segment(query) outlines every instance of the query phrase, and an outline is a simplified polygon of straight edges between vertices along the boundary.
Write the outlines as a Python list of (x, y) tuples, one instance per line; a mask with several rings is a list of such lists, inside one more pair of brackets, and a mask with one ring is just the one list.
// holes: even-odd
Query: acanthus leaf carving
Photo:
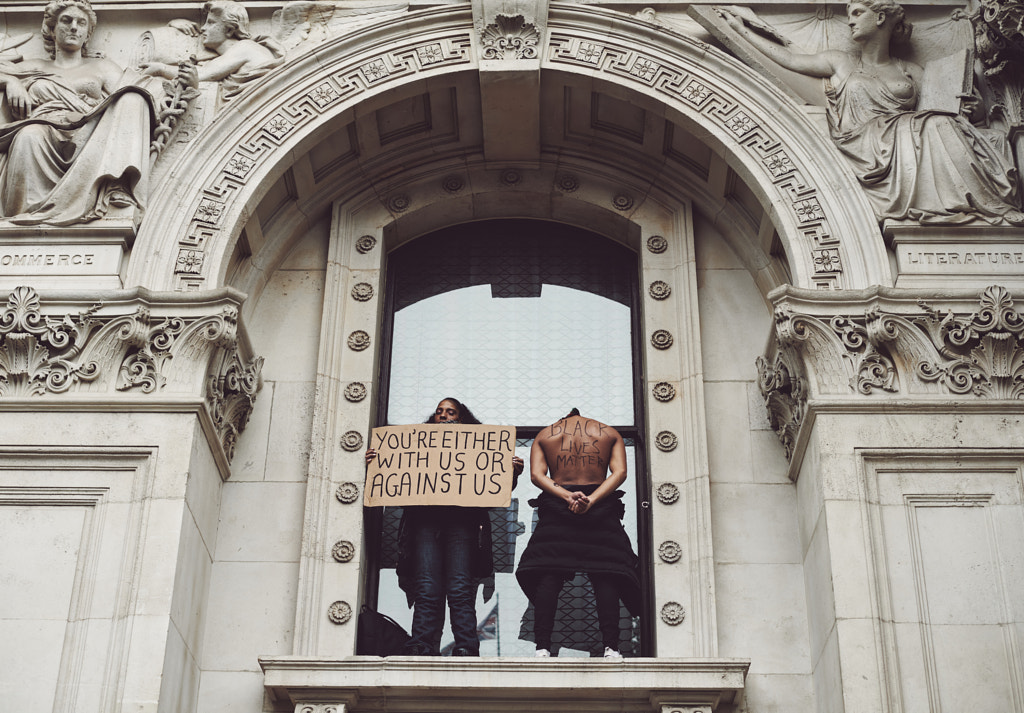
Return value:
[(249, 421), (255, 402), (256, 396), (262, 385), (261, 372), (264, 361), (263, 357), (244, 359), (237, 349), (230, 349), (225, 355), (221, 368), (214, 370), (208, 377), (206, 400), (223, 448), (229, 460), (233, 458), (235, 447), (239, 436)]
[(75, 361), (98, 322), (93, 316), (100, 306), (91, 306), (74, 317), (66, 315), (59, 319), (42, 315), (39, 295), (32, 287), (19, 286), (9, 294), (6, 308), (0, 314), (0, 396), (39, 396), (48, 392), (59, 393), (66, 391), (75, 381), (91, 381), (99, 375), (99, 365), (89, 361)]
[(483, 59), (488, 60), (521, 59), (537, 59), (540, 34), (535, 25), (527, 22), (522, 14), (512, 16), (497, 14), (494, 23), (488, 25), (480, 31)]
[(806, 381), (802, 375), (802, 370), (794, 354), (787, 349), (775, 353), (773, 358), (758, 357), (756, 364), (758, 371), (758, 384), (766, 405), (771, 426), (783, 445), (787, 459), (792, 457), (797, 435), (803, 422), (806, 408), (807, 394)]
[(984, 290), (979, 299), (980, 309), (967, 317), (958, 317), (950, 311), (943, 314), (921, 302), (927, 315), (916, 322), (930, 336), (941, 360), (923, 361), (916, 366), (922, 379), (939, 382), (955, 394), (961, 395), (970, 393), (983, 397), (1013, 399), (1024, 398), (1024, 351), (1021, 344), (1024, 333), (1024, 317), (1015, 309), (1009, 292), (1001, 286), (991, 286)]

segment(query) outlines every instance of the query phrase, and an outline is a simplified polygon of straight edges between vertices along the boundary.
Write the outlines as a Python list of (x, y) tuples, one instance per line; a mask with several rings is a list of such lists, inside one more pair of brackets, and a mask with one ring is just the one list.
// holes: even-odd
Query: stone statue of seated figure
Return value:
[[(263, 76), (285, 61), (284, 50), (275, 39), (265, 36), (254, 37), (250, 34), (248, 13), (242, 4), (233, 0), (215, 0), (204, 5), (205, 23), (200, 29), (195, 23), (185, 20), (173, 21), (172, 26), (179, 31), (192, 36), (201, 34), (204, 48), (214, 53), (215, 57), (200, 61), (198, 68), (198, 81), (222, 81), (223, 98), (229, 98), (241, 91), (248, 82)], [(159, 62), (150, 62), (142, 64), (142, 71), (151, 76), (172, 78), (177, 70), (176, 66)]]
[(831, 138), (849, 162), (880, 219), (908, 220), (928, 224), (958, 224), (981, 221), (994, 225), (1024, 225), (1024, 213), (1020, 211), (1018, 174), (1005, 136), (999, 142), (984, 134), (958, 113), (918, 108), (923, 70), (917, 65), (891, 56), (890, 44), (909, 39), (911, 28), (900, 5), (893, 0), (864, 0), (847, 5), (848, 25), (860, 52), (830, 50), (811, 54), (797, 53), (749, 29), (741, 18), (725, 10), (719, 10), (729, 27), (755, 48), (786, 69), (826, 80), (827, 114)]
[(96, 26), (96, 16), (88, 0), (52, 0), (44, 8), (42, 37), (50, 59), (31, 59), (21, 62), (0, 62), (0, 80), (11, 121), (0, 126), (0, 216), (14, 224), (68, 225), (86, 222), (120, 211), (128, 218), (137, 218), (134, 212), (144, 207), (150, 158), (151, 133), (154, 122), (154, 98), (141, 85), (150, 81), (134, 70), (124, 70), (112, 61), (90, 54), (85, 47)]

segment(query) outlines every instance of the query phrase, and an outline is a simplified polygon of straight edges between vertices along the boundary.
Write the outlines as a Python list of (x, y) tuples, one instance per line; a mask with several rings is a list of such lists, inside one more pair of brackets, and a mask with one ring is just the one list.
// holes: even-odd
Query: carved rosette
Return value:
[(353, 403), (362, 401), (367, 395), (367, 390), (364, 384), (360, 382), (350, 382), (343, 391), (345, 399)]
[(375, 292), (371, 283), (361, 282), (354, 285), (351, 291), (351, 296), (357, 301), (363, 302), (371, 300)]
[(495, 18), (495, 22), (486, 26), (480, 33), (483, 60), (534, 59), (538, 57), (538, 45), (540, 34), (534, 24), (526, 22), (523, 15), (508, 16), (499, 14)]
[(579, 189), (579, 180), (574, 175), (568, 174), (560, 174), (556, 181), (556, 185), (559, 190), (566, 193), (572, 193)]
[(354, 452), (360, 450), (363, 445), (363, 436), (357, 431), (351, 430), (342, 435), (341, 442), (340, 442), (343, 449), (350, 452)]
[(662, 606), (660, 614), (663, 622), (670, 626), (676, 626), (682, 623), (685, 618), (685, 610), (683, 606), (676, 602), (667, 602)]
[(682, 548), (676, 541), (664, 541), (659, 547), (659, 557), (665, 562), (670, 564), (678, 562), (681, 558), (682, 554)]
[(376, 245), (376, 237), (369, 235), (364, 235), (356, 240), (355, 246), (357, 251), (361, 254), (365, 254), (371, 251)]
[(615, 196), (612, 201), (612, 204), (614, 208), (620, 211), (629, 211), (634, 205), (634, 200), (632, 196), (622, 193)]
[(667, 239), (659, 235), (653, 235), (648, 238), (646, 245), (649, 251), (654, 254), (660, 254), (665, 252), (668, 247), (668, 243)]
[(503, 185), (507, 187), (513, 187), (520, 184), (522, 180), (522, 176), (519, 170), (513, 169), (505, 169), (500, 176), (500, 180)]
[(338, 501), (344, 504), (353, 504), (359, 497), (359, 488), (357, 484), (353, 482), (342, 482), (338, 487), (335, 494)]
[(669, 505), (673, 504), (678, 501), (680, 495), (678, 487), (672, 483), (661, 483), (656, 490), (656, 497), (662, 504)]
[(445, 178), (442, 183), (443, 189), (448, 193), (452, 194), (460, 192), (465, 186), (464, 178), (458, 175), (450, 175)]
[(666, 330), (656, 330), (651, 337), (651, 343), (654, 348), (661, 350), (665, 350), (670, 348), (674, 341), (670, 332)]
[(345, 563), (349, 562), (354, 558), (355, 550), (353, 543), (345, 540), (340, 540), (333, 545), (332, 550), (332, 556), (338, 563)]
[(678, 439), (676, 435), (673, 432), (665, 430), (658, 433), (655, 440), (656, 447), (663, 452), (671, 452), (677, 447)]
[(328, 618), (333, 624), (340, 625), (347, 623), (352, 617), (352, 608), (347, 602), (341, 601), (335, 601), (330, 606), (328, 610)]
[(362, 351), (366, 349), (370, 346), (371, 339), (369, 334), (362, 330), (357, 330), (350, 333), (347, 339), (347, 346), (354, 351)]
[(667, 299), (671, 294), (672, 290), (670, 285), (663, 281), (658, 280), (651, 283), (649, 287), (649, 293), (652, 298), (659, 301)]
[(411, 198), (406, 194), (396, 194), (398, 195), (391, 196), (388, 201), (388, 208), (393, 212), (400, 213), (408, 210), (411, 204)]
[(675, 398), (676, 392), (675, 387), (667, 382), (658, 382), (652, 389), (652, 393), (655, 399), (661, 402), (668, 402)]

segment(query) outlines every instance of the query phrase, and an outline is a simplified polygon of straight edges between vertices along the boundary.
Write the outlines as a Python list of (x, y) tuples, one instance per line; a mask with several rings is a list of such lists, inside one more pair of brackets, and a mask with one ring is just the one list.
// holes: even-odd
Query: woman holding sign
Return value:
[[(475, 603), (478, 580), (493, 570), (490, 554), (490, 522), (487, 508), (429, 505), (404, 507), (399, 533), (398, 581), (414, 608), (411, 637), (405, 651), (410, 655), (440, 656), (440, 643), (445, 616), (444, 609), (447, 600), (454, 639), (453, 656), (479, 656)], [(481, 424), (465, 404), (453, 398), (444, 398), (425, 422), (429, 424)], [(518, 477), (524, 467), (523, 459), (513, 456), (513, 474)], [(373, 448), (366, 450), (367, 465), (377, 456)]]

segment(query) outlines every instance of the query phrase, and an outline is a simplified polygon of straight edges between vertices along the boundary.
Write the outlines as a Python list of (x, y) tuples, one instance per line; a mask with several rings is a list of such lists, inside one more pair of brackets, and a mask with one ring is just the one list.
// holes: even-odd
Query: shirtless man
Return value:
[[(576, 408), (570, 415), (542, 430), (535, 439), (531, 451), (531, 481), (542, 490), (565, 501), (570, 511), (576, 514), (584, 514), (597, 502), (618, 488), (626, 479), (626, 453), (623, 439), (615, 429), (598, 421), (580, 416)], [(598, 485), (590, 496), (579, 490), (566, 487), (566, 486)], [(546, 477), (550, 467), (551, 477)]]
[(535, 439), (531, 452), (531, 481), (543, 491), (539, 499), (530, 502), (538, 507), (538, 524), (521, 558), (517, 574), (521, 586), (535, 606), (535, 640), (538, 657), (550, 656), (551, 641), (558, 596), (565, 580), (572, 579), (577, 572), (587, 572), (594, 589), (605, 657), (619, 658), (619, 603), (621, 599), (632, 613), (638, 614), (640, 601), (638, 562), (621, 522), (625, 510), (621, 500), (623, 493), (617, 489), (626, 479), (626, 453), (623, 438), (615, 429), (594, 419), (585, 418), (574, 408), (569, 415), (542, 430)]

